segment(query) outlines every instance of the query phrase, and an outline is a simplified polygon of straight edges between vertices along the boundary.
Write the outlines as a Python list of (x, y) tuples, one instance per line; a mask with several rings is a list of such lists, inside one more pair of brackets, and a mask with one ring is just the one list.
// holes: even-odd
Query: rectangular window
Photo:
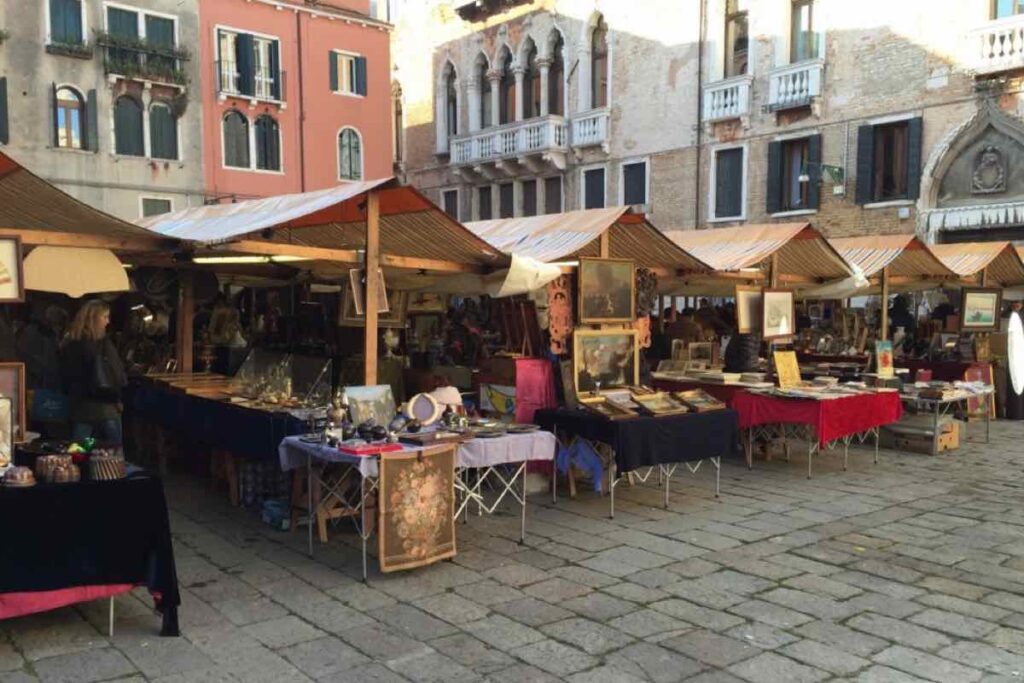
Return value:
[(509, 218), (514, 216), (514, 183), (504, 183), (499, 186), (499, 206), (500, 218)]
[(746, 3), (741, 0), (727, 0), (726, 5), (725, 55), (724, 76), (728, 78), (747, 74), (749, 40), (748, 33), (748, 13), (745, 7)]
[(144, 197), (141, 199), (142, 217), (147, 217), (171, 212), (173, 208), (171, 199)]
[(647, 204), (647, 161), (627, 163), (622, 165), (623, 204), (627, 206)]
[(84, 41), (84, 36), (82, 20), (82, 0), (49, 0), (50, 37), (50, 43), (69, 45), (81, 45)]
[(8, 114), (7, 91), (7, 77), (0, 77), (0, 144), (9, 144), (9, 127)]
[(1005, 18), (1021, 14), (1024, 14), (1024, 0), (992, 0), (991, 5), (991, 11), (992, 19), (998, 19)]
[(451, 217), (458, 220), (458, 190), (454, 189), (443, 191), (442, 198), (443, 210)]
[(809, 140), (805, 139), (784, 141), (782, 145), (782, 199), (780, 210), (785, 211), (808, 209), (808, 193), (810, 182), (800, 182), (800, 175), (807, 170), (807, 165), (809, 153)]
[(813, 19), (814, 0), (792, 0), (791, 11), (790, 44), (790, 63), (795, 63), (811, 59), (818, 58), (817, 34), (814, 32)]
[[(136, 41), (140, 38), (137, 12), (114, 7), (107, 7), (107, 29), (112, 38), (119, 41), (130, 42)], [(111, 68), (118, 73), (127, 73), (138, 68), (141, 63), (141, 54), (130, 49), (108, 48), (107, 53)]]
[(605, 207), (605, 168), (595, 168), (583, 171), (583, 209), (601, 208)]
[(358, 55), (336, 52), (332, 51), (329, 55), (330, 81), (330, 89), (336, 93), (365, 96), (367, 92), (366, 83), (366, 77), (367, 62), (366, 58)]
[(894, 123), (876, 126), (874, 132), (874, 172), (873, 201), (883, 201), (907, 198), (908, 121), (902, 121)]
[(523, 216), (533, 216), (537, 215), (537, 180), (527, 180), (522, 182), (523, 204)]
[(492, 212), (492, 192), (490, 186), (483, 186), (478, 188), (478, 220), (491, 220), (493, 215)]
[(714, 176), (712, 188), (714, 193), (713, 210), (713, 218), (717, 219), (732, 218), (742, 218), (744, 202), (744, 175), (745, 153), (743, 147), (717, 150), (715, 153), (713, 170)]
[(544, 186), (545, 193), (544, 202), (544, 214), (550, 214), (562, 213), (563, 209), (563, 199), (562, 180), (561, 176), (555, 176), (544, 179)]
[(216, 71), (218, 82), (218, 92), (273, 101), (283, 101), (282, 89), (283, 73), (280, 67), (280, 41), (275, 38), (226, 30), (218, 30)]

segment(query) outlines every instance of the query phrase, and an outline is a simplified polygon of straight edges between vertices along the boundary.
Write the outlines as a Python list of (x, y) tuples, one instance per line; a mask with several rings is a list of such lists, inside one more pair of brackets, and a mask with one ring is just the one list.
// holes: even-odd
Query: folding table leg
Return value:
[(720, 497), (720, 481), (721, 459), (721, 455), (717, 458), (712, 459), (712, 461), (715, 465), (716, 471), (716, 482), (715, 497), (718, 498)]
[(671, 474), (667, 474), (664, 465), (659, 465), (659, 476), (664, 479), (664, 507), (667, 511), (669, 507), (670, 483)]
[(522, 497), (521, 504), (521, 527), (520, 544), (525, 544), (526, 510), (527, 505), (526, 496), (526, 484), (527, 467), (525, 461), (521, 466), (521, 478), (522, 484), (521, 493)]
[(108, 635), (112, 639), (114, 635), (114, 609), (115, 597), (110, 595), (109, 602), (109, 612)]
[(610, 464), (609, 489), (610, 511), (609, 518), (614, 520), (615, 487), (616, 489), (616, 465), (614, 461)]
[(368, 578), (367, 561), (367, 513), (366, 490), (366, 481), (360, 472), (360, 491), (361, 525), (360, 531), (362, 550), (362, 572), (363, 582), (367, 583)]
[(812, 475), (812, 460), (814, 448), (813, 442), (809, 438), (808, 445), (808, 464), (807, 479), (811, 479)]

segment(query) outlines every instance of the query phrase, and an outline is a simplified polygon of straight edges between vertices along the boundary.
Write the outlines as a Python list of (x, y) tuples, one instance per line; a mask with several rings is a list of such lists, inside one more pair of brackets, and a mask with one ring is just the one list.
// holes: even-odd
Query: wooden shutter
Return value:
[(908, 121), (908, 133), (907, 188), (907, 199), (917, 200), (920, 195), (920, 186), (922, 170), (923, 118), (917, 117)]
[(355, 94), (360, 95), (367, 95), (367, 57), (355, 57)]
[(254, 44), (254, 40), (252, 34), (240, 33), (236, 36), (236, 66), (239, 76), (238, 89), (241, 94), (251, 96), (255, 94)]
[(275, 40), (271, 42), (269, 50), (269, 64), (271, 75), (273, 79), (271, 86), (271, 97), (276, 100), (282, 100), (282, 76), (280, 66), (280, 57), (279, 42)]
[(514, 214), (514, 183), (506, 183), (499, 186), (499, 218), (511, 218)]
[(633, 205), (647, 204), (646, 190), (647, 182), (646, 176), (647, 164), (640, 162), (638, 163), (626, 164), (623, 168), (623, 204), (628, 206)]
[(855, 197), (855, 203), (861, 205), (872, 203), (874, 194), (874, 126), (868, 125), (858, 126), (857, 147), (857, 158), (856, 165), (857, 171)]
[(783, 143), (779, 141), (769, 142), (768, 148), (766, 200), (766, 210), (768, 214), (779, 213), (782, 209), (783, 182), (784, 176)]
[(595, 169), (584, 172), (584, 209), (605, 208), (605, 173), (604, 169)]
[(552, 214), (562, 212), (562, 178), (559, 176), (555, 176), (544, 179), (545, 196), (544, 200), (545, 214)]
[(336, 93), (339, 89), (338, 54), (330, 50), (328, 54), (329, 60), (330, 90)]
[(279, 130), (277, 122), (272, 119), (268, 119), (266, 123), (266, 133), (267, 138), (266, 142), (267, 148), (267, 166), (268, 170), (279, 171), (281, 167), (280, 154)]
[(741, 147), (719, 151), (715, 158), (715, 218), (739, 218), (743, 212), (743, 177), (744, 151)]
[[(822, 160), (822, 137), (819, 133), (818, 135), (813, 135), (808, 138), (808, 163), (815, 168), (819, 168)], [(812, 177), (807, 189), (807, 208), (815, 210), (819, 209), (820, 205), (821, 191), (821, 183), (815, 182), (816, 178)], [(818, 172), (815, 173), (816, 177), (820, 177)]]
[(522, 182), (523, 204), (523, 216), (533, 216), (537, 215), (537, 180), (528, 180)]
[(99, 151), (98, 138), (98, 112), (97, 91), (91, 88), (87, 93), (87, 97), (85, 113), (85, 118), (83, 127), (85, 131), (85, 149), (92, 151)]
[(7, 94), (7, 79), (4, 77), (0, 79), (0, 144), (5, 144), (9, 143), (9, 120)]
[(51, 126), (51, 145), (55, 148), (59, 147), (59, 127), (58, 123), (57, 90), (56, 83), (52, 83), (50, 95), (51, 104), (50, 108), (52, 121)]

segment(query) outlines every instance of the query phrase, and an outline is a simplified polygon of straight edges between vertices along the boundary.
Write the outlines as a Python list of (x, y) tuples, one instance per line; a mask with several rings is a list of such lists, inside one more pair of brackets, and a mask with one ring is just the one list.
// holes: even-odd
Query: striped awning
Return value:
[(734, 272), (758, 268), (773, 256), (777, 254), (779, 274), (799, 276), (824, 281), (851, 276), (851, 268), (821, 234), (808, 223), (748, 225), (730, 228), (671, 231), (665, 233), (675, 244), (712, 267), (715, 271)]
[(919, 238), (912, 234), (893, 234), (829, 239), (830, 243), (847, 262), (860, 268), (867, 278), (879, 276), (884, 268), (888, 267), (890, 276), (928, 279), (953, 277), (956, 274), (940, 261)]
[(365, 249), (365, 196), (373, 189), (379, 196), (380, 252), (393, 267), (402, 267), (401, 259), (416, 260), (408, 266), (413, 269), (430, 268), (429, 262), (486, 267), (508, 267), (509, 258), (466, 229), (412, 187), (396, 185), (393, 179), (385, 178), (348, 184), (319, 191), (277, 196), (235, 203), (203, 206), (141, 220), (138, 224), (156, 233), (230, 251), (232, 243), (241, 240), (345, 251)]
[(611, 207), (537, 216), (499, 219), (466, 223), (467, 228), (496, 248), (507, 254), (515, 253), (547, 263), (559, 262), (582, 257), (596, 257), (600, 255), (600, 236), (607, 231), (609, 240), (609, 257), (634, 260), (638, 266), (707, 273), (712, 268), (676, 245), (642, 215), (627, 213), (627, 207)]
[(0, 152), (0, 229), (7, 231), (37, 231), (41, 233), (58, 233), (64, 242), (72, 241), (68, 236), (81, 235), (111, 240), (104, 248), (117, 248), (116, 240), (121, 240), (135, 248), (148, 244), (156, 250), (162, 242), (144, 229), (94, 208), (69, 195), (26, 169), (4, 152)]
[(931, 251), (949, 268), (961, 277), (977, 277), (987, 270), (989, 284), (1006, 287), (1024, 284), (1024, 263), (1018, 251), (1008, 242), (978, 242), (942, 244), (930, 246)]

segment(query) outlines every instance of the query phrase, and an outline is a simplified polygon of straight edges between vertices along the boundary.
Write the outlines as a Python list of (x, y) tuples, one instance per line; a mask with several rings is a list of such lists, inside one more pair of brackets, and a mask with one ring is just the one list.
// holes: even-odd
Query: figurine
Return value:
[(344, 424), (347, 418), (347, 411), (342, 402), (342, 390), (340, 389), (335, 392), (335, 394), (327, 411), (327, 418), (332, 422), (339, 425)]

